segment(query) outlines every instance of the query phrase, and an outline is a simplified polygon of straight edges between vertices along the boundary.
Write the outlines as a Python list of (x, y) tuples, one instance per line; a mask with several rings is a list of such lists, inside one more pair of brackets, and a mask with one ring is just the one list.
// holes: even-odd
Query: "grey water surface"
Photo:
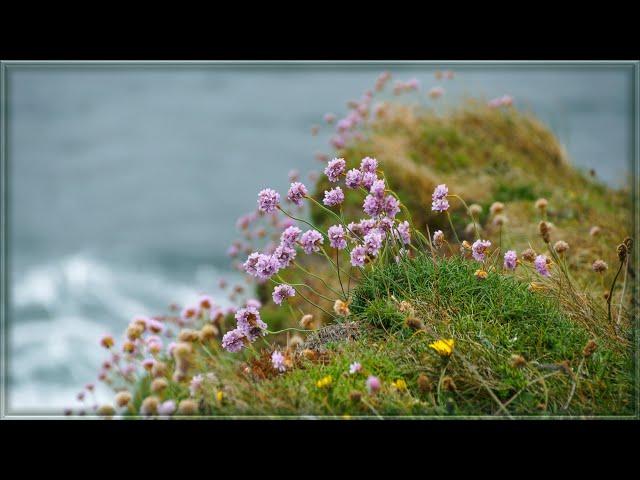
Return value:
[[(595, 169), (598, 176), (613, 186), (624, 185), (629, 175), (633, 152), (633, 79), (631, 66), (599, 65), (588, 66), (390, 65), (109, 65), (42, 65), (14, 64), (7, 67), (7, 128), (9, 204), (9, 335), (7, 400), (9, 413), (60, 413), (64, 406), (74, 406), (75, 395), (86, 382), (94, 381), (104, 353), (96, 344), (102, 332), (120, 333), (133, 315), (163, 312), (170, 302), (186, 302), (205, 290), (225, 300), (216, 290), (217, 279), (233, 277), (225, 250), (236, 236), (235, 219), (255, 207), (256, 192), (268, 185), (285, 192), (288, 170), (295, 168), (304, 173), (320, 169), (313, 157), (316, 152), (331, 154), (326, 126), (315, 137), (310, 135), (312, 125), (321, 123), (324, 112), (345, 113), (347, 100), (357, 98), (374, 83), (380, 71), (390, 70), (395, 79), (418, 78), (424, 91), (439, 84), (447, 91), (442, 101), (451, 106), (466, 95), (488, 99), (505, 94), (513, 95), (517, 107), (531, 110), (556, 133), (576, 165)], [(456, 72), (454, 80), (435, 80), (434, 70), (450, 68)]]

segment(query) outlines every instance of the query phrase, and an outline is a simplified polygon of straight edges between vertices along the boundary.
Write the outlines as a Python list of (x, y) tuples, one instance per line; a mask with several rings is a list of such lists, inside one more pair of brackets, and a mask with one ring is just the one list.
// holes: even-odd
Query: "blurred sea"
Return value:
[[(211, 65), (147, 66), (12, 65), (8, 70), (9, 293), (8, 410), (12, 414), (60, 413), (64, 406), (74, 406), (76, 392), (95, 377), (105, 352), (97, 346), (99, 335), (109, 331), (119, 336), (133, 315), (163, 313), (170, 302), (184, 303), (204, 291), (216, 294), (219, 277), (234, 280), (225, 251), (235, 236), (235, 219), (254, 208), (256, 192), (268, 185), (285, 192), (288, 171), (294, 167), (304, 173), (318, 169), (314, 152), (332, 153), (327, 144), (331, 131), (324, 126), (317, 137), (310, 136), (311, 126), (321, 123), (324, 112), (345, 113), (345, 103), (372, 87), (378, 74), (388, 68), (396, 79), (418, 78), (424, 91), (439, 84), (446, 89), (440, 109), (467, 96), (491, 98), (505, 94), (513, 95), (517, 107), (531, 110), (556, 133), (577, 165), (593, 169), (610, 185), (622, 185), (629, 174), (633, 151), (632, 67), (596, 66), (346, 65)], [(433, 72), (449, 68), (457, 73), (453, 80), (436, 80)], [(407, 102), (427, 98), (407, 95)], [(106, 390), (98, 389), (99, 398), (107, 395)]]

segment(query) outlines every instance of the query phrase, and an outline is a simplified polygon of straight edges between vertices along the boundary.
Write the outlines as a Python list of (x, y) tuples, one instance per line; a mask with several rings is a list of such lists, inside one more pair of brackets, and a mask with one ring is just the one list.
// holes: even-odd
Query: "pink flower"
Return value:
[(290, 184), (291, 185), (287, 195), (287, 199), (295, 204), (299, 206), (303, 206), (303, 198), (309, 193), (305, 185), (299, 182), (295, 182)]
[(485, 253), (487, 249), (491, 246), (491, 241), (478, 239), (473, 243), (472, 248), (472, 255), (474, 259), (480, 262), (484, 261), (485, 257)]
[(369, 376), (366, 381), (366, 386), (369, 392), (373, 394), (379, 391), (381, 387), (381, 383), (379, 379), (377, 377), (373, 376)]
[(547, 277), (551, 276), (548, 268), (547, 257), (544, 255), (537, 255), (534, 261), (534, 265), (536, 269), (541, 276)]
[(259, 210), (265, 213), (270, 213), (276, 210), (280, 200), (280, 196), (275, 190), (267, 188), (260, 191), (258, 198), (258, 206)]
[(335, 158), (330, 161), (324, 171), (328, 178), (330, 182), (337, 182), (342, 174), (344, 173), (346, 166), (346, 161), (342, 158)]
[(324, 192), (324, 198), (323, 203), (328, 206), (335, 206), (341, 204), (344, 200), (344, 194), (340, 187), (335, 187), (334, 189)]
[(515, 270), (515, 269), (517, 265), (517, 255), (515, 251), (514, 250), (510, 250), (505, 253), (504, 258), (504, 268), (510, 270)]
[(286, 370), (285, 359), (284, 355), (280, 352), (276, 350), (272, 354), (271, 359), (273, 367), (280, 372), (284, 372)]

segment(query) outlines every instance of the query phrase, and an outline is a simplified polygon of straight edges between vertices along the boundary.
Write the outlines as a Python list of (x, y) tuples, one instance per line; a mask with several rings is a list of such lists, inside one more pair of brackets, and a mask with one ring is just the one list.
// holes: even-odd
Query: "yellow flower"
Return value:
[(488, 273), (485, 271), (481, 269), (479, 269), (475, 271), (475, 276), (479, 279), (485, 279), (488, 277)]
[(434, 349), (438, 354), (444, 357), (448, 357), (452, 355), (454, 347), (454, 339), (441, 339), (429, 345), (429, 347)]
[(332, 383), (332, 378), (330, 375), (324, 377), (316, 382), (316, 386), (319, 388), (324, 388), (329, 387)]
[(218, 402), (222, 402), (224, 396), (223, 391), (219, 390), (218, 392), (217, 390), (216, 397)]
[(399, 391), (403, 391), (407, 390), (407, 385), (404, 379), (397, 379), (396, 381), (392, 383), (392, 386), (398, 390)]

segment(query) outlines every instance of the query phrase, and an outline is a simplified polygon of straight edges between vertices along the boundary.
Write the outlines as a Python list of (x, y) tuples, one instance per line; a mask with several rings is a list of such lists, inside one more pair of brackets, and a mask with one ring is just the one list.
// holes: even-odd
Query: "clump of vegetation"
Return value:
[[(373, 104), (374, 92), (367, 92), (337, 124), (332, 143), (341, 156), (329, 161), (314, 189), (308, 189), (293, 172), (286, 198), (268, 187), (258, 194), (258, 210), (238, 220), (242, 236), (229, 251), (254, 287), (259, 299), (244, 298), (246, 286), (233, 286), (230, 297), (238, 307), (223, 310), (206, 294), (197, 303), (161, 317), (133, 319), (120, 346), (108, 335), (101, 342), (112, 354), (99, 377), (117, 391), (113, 404), (100, 407), (97, 413), (152, 417), (286, 415), (367, 416), (531, 416), (629, 415), (635, 413), (633, 367), (632, 254), (628, 199), (572, 168), (552, 135), (530, 115), (517, 112), (506, 95), (486, 104), (470, 103), (442, 114), (426, 105)], [(414, 94), (420, 90), (416, 80), (396, 83), (393, 94)], [(382, 92), (390, 78), (383, 74), (376, 83), (376, 92)], [(436, 87), (427, 94), (435, 102), (445, 91)]]

